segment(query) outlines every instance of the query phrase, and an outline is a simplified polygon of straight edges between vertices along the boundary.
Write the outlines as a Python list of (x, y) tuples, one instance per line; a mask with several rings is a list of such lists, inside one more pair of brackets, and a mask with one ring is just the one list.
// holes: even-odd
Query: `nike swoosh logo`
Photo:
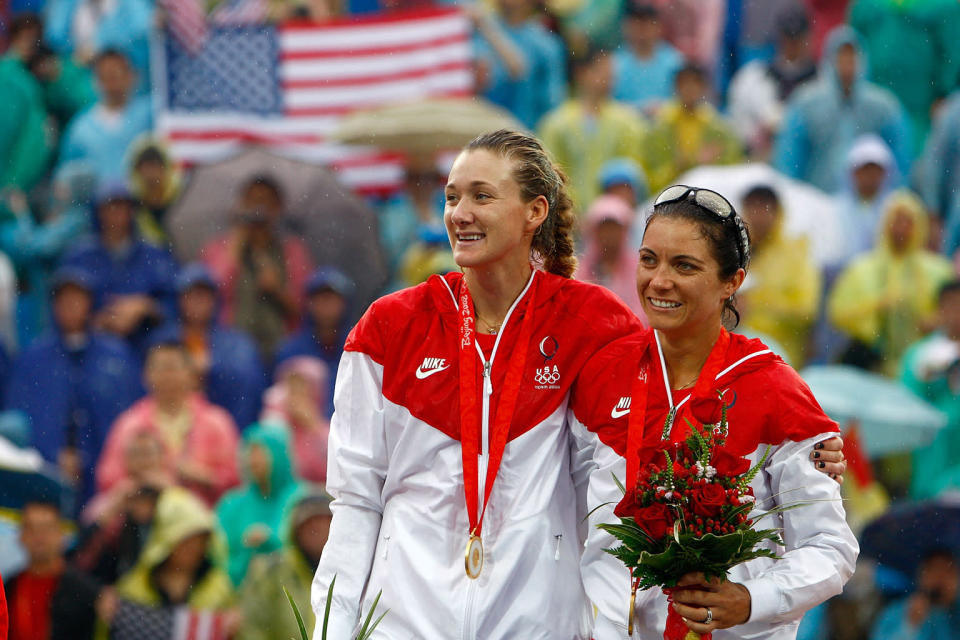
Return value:
[(611, 412), (611, 417), (615, 419), (622, 417), (630, 412), (630, 408), (624, 409), (618, 409), (615, 407)]
[(446, 366), (439, 368), (429, 370), (425, 371), (420, 367), (416, 370), (415, 374), (418, 379), (424, 379), (439, 372), (446, 370), (451, 365), (446, 365)]

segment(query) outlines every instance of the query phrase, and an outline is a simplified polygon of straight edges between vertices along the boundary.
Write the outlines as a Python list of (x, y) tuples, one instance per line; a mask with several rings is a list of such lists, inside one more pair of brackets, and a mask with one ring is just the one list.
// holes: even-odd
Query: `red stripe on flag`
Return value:
[(291, 80), (283, 82), (283, 88), (290, 89), (327, 88), (358, 86), (369, 85), (400, 80), (415, 79), (423, 78), (436, 73), (469, 69), (471, 66), (469, 61), (459, 61), (455, 62), (444, 63), (421, 69), (413, 69), (405, 71), (379, 75), (360, 77), (350, 77), (331, 79), (319, 79)]
[[(351, 107), (342, 106), (322, 107), (310, 107), (290, 108), (285, 111), (286, 115), (299, 117), (316, 116), (345, 115), (366, 108), (374, 108), (380, 105), (355, 105)], [(453, 90), (433, 93), (430, 97), (464, 97), (473, 95), (472, 90), (468, 89)]]
[(272, 134), (260, 131), (240, 129), (204, 130), (178, 130), (174, 129), (167, 133), (167, 138), (172, 141), (221, 141), (232, 140), (255, 143), (280, 144), (316, 144), (326, 141), (322, 135), (303, 134)]
[(336, 17), (320, 22), (289, 21), (280, 25), (280, 29), (285, 32), (311, 31), (329, 27), (366, 26), (404, 22), (412, 22), (427, 19), (452, 16), (462, 13), (461, 9), (444, 7), (429, 7), (425, 8), (357, 16), (350, 16)]
[(459, 43), (468, 41), (465, 33), (449, 35), (427, 40), (394, 45), (378, 45), (372, 44), (365, 47), (352, 47), (336, 50), (323, 49), (313, 50), (304, 50), (282, 51), (279, 57), (280, 61), (297, 61), (318, 59), (343, 58), (361, 56), (392, 55)]

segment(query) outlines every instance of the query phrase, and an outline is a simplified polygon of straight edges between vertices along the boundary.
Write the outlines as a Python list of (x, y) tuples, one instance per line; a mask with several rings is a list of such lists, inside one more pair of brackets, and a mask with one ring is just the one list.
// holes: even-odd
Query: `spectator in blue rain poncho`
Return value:
[(189, 353), (203, 381), (209, 401), (227, 410), (241, 430), (256, 420), (260, 411), (262, 394), (266, 384), (265, 371), (257, 349), (251, 338), (243, 332), (224, 325), (218, 321), (218, 303), (217, 286), (210, 273), (203, 264), (195, 263), (184, 267), (176, 281), (179, 312), (175, 320), (157, 331), (153, 339), (176, 339), (183, 344)]
[(65, 167), (54, 177), (51, 201), (45, 211), (34, 210), (23, 192), (16, 190), (9, 192), (5, 204), (9, 214), (0, 220), (0, 250), (9, 257), (17, 271), (20, 283), (17, 300), (17, 332), (20, 343), (27, 343), (49, 326), (49, 279), (51, 273), (68, 247), (89, 228), (89, 209), (92, 200), (93, 174), (81, 164), (73, 163)]
[(861, 134), (876, 133), (893, 150), (901, 175), (906, 175), (911, 155), (911, 145), (908, 121), (901, 105), (893, 94), (867, 81), (867, 62), (855, 31), (845, 26), (834, 29), (828, 40), (817, 80), (797, 90), (788, 102), (782, 126), (774, 146), (774, 164), (782, 172), (811, 183), (822, 190), (833, 191), (837, 189), (846, 156), (855, 139)]
[(76, 245), (63, 258), (62, 265), (80, 268), (91, 274), (96, 282), (95, 303), (98, 311), (95, 320), (96, 327), (126, 339), (138, 351), (144, 350), (147, 331), (176, 316), (174, 285), (177, 267), (170, 252), (148, 244), (141, 239), (135, 229), (133, 217), (136, 202), (123, 183), (109, 183), (100, 188), (96, 200), (96, 212), (93, 222), (96, 233)]
[(128, 149), (139, 136), (152, 128), (152, 118), (150, 101), (148, 96), (135, 96), (133, 92), (137, 76), (126, 55), (119, 50), (109, 49), (97, 55), (93, 66), (96, 77), (100, 100), (76, 116), (67, 128), (62, 139), (60, 163), (82, 160), (88, 162), (100, 182), (120, 181), (126, 178), (127, 166), (125, 158)]
[(875, 622), (869, 640), (930, 640), (955, 637), (960, 620), (960, 601), (958, 597), (960, 582), (960, 568), (953, 553), (946, 548), (928, 551), (918, 567), (914, 591), (907, 597), (894, 602), (883, 609)]
[(484, 96), (491, 101), (507, 109), (527, 128), (533, 129), (544, 115), (562, 102), (566, 93), (564, 70), (564, 49), (562, 41), (539, 22), (536, 3), (531, 0), (499, 0), (497, 4), (500, 10), (498, 17), (478, 17), (478, 31), (484, 38), (478, 39), (479, 59), (486, 68), (487, 74)]
[(953, 256), (960, 247), (960, 91), (956, 91), (944, 104), (933, 126), (924, 152), (922, 178), (922, 194), (928, 206), (943, 222), (944, 227), (943, 240), (943, 251), (949, 256)]
[(876, 134), (866, 134), (857, 138), (847, 155), (843, 183), (837, 195), (837, 213), (841, 230), (841, 239), (845, 244), (841, 264), (827, 265), (832, 274), (852, 258), (873, 248), (879, 231), (879, 225), (883, 215), (883, 206), (887, 197), (899, 183), (899, 174), (894, 157), (888, 145)]
[(116, 338), (94, 331), (91, 327), (94, 286), (90, 275), (80, 269), (62, 268), (55, 273), (52, 283), (54, 328), (38, 338), (21, 351), (13, 366), (6, 392), (5, 409), (22, 411), (30, 420), (31, 442), (47, 460), (59, 465), (67, 477), (80, 484), (79, 496), (90, 497), (93, 487), (93, 466), (99, 455), (108, 430), (116, 417), (142, 395), (139, 368), (130, 349)]
[(613, 98), (650, 112), (673, 96), (673, 79), (675, 74), (684, 64), (683, 55), (662, 38), (663, 31), (659, 13), (655, 6), (639, 1), (626, 2), (625, 13), (621, 22), (624, 42), (613, 56), (614, 77)]
[(350, 303), (354, 287), (350, 279), (337, 269), (329, 266), (317, 269), (308, 281), (306, 289), (307, 298), (306, 321), (301, 329), (281, 344), (276, 355), (276, 367), (295, 356), (307, 356), (319, 358), (325, 362), (329, 370), (328, 406), (325, 414), (328, 419), (333, 412), (333, 391), (338, 365), (349, 329)]
[(131, 61), (138, 73), (145, 89), (148, 76), (149, 48), (149, 36), (153, 23), (153, 3), (149, 0), (47, 0), (44, 9), (47, 42), (59, 53), (70, 56), (85, 64), (89, 63), (95, 55), (107, 49), (121, 50)]

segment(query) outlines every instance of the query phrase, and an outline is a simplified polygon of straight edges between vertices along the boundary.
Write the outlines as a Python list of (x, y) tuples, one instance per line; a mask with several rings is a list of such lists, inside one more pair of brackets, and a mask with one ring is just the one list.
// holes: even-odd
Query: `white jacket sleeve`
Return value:
[(331, 508), (333, 516), (328, 538), (312, 586), (311, 603), (318, 622), (312, 638), (319, 640), (329, 585), (336, 575), (328, 628), (328, 638), (352, 638), (359, 621), (361, 604), (369, 576), (379, 536), (383, 509), (382, 490), (387, 470), (388, 456), (384, 430), (384, 405), (382, 393), (383, 367), (366, 354), (348, 351), (343, 354), (338, 370), (335, 392), (335, 412), (332, 418), (328, 444), (327, 491), (334, 499)]
[[(766, 622), (774, 624), (799, 619), (805, 611), (839, 593), (853, 572), (859, 549), (857, 541), (846, 522), (838, 483), (816, 469), (809, 459), (809, 454), (815, 444), (834, 435), (828, 432), (799, 442), (788, 441), (773, 449), (760, 477), (767, 483), (776, 504), (810, 503), (803, 506), (759, 521), (755, 526), (762, 528), (781, 527), (786, 552), (765, 570), (742, 582), (751, 594), (751, 616), (748, 622)], [(769, 504), (760, 504), (760, 508), (769, 508)]]
[[(619, 545), (617, 539), (596, 526), (605, 523), (619, 523), (619, 519), (613, 512), (623, 495), (614, 478), (625, 484), (626, 460), (601, 441), (571, 414), (571, 430), (581, 449), (593, 452), (593, 463), (589, 468), (585, 513), (589, 513), (587, 537), (581, 560), (581, 573), (585, 590), (596, 611), (595, 624), (592, 637), (596, 640), (629, 639), (627, 622), (631, 584), (629, 571), (619, 560), (603, 550)], [(638, 621), (647, 616), (655, 616), (659, 613), (656, 608), (649, 605), (656, 596), (655, 589), (637, 593), (635, 609)], [(644, 626), (656, 627), (656, 621), (645, 621)]]
[(579, 542), (582, 548), (586, 541), (589, 533), (587, 515), (590, 509), (587, 495), (589, 479), (596, 466), (594, 458), (596, 438), (575, 418), (573, 409), (567, 411), (567, 420), (570, 427), (570, 465), (576, 498), (576, 508)]

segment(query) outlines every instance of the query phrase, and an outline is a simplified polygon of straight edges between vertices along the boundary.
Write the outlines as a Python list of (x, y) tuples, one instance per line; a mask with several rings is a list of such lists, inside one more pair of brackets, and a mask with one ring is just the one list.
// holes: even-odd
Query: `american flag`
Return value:
[(155, 51), (154, 82), (158, 132), (169, 140), (174, 156), (187, 163), (207, 163), (232, 155), (245, 143), (261, 144), (288, 155), (331, 165), (344, 182), (363, 192), (383, 192), (395, 187), (401, 179), (400, 157), (393, 153), (336, 144), (328, 138), (342, 117), (356, 110), (427, 97), (471, 95), (473, 90), (471, 26), (466, 16), (457, 8), (436, 8), (319, 23), (291, 22), (279, 25), (209, 24), (202, 52), (193, 56), (177, 38), (162, 38)]
[(163, 10), (171, 36), (176, 39), (182, 48), (192, 55), (196, 55), (202, 50), (207, 34), (205, 13), (201, 4), (202, 0), (160, 0), (158, 6)]
[(172, 607), (168, 606), (152, 607), (121, 599), (111, 625), (110, 636), (113, 640), (227, 640), (223, 627), (223, 615), (216, 612), (193, 610), (185, 606)]

